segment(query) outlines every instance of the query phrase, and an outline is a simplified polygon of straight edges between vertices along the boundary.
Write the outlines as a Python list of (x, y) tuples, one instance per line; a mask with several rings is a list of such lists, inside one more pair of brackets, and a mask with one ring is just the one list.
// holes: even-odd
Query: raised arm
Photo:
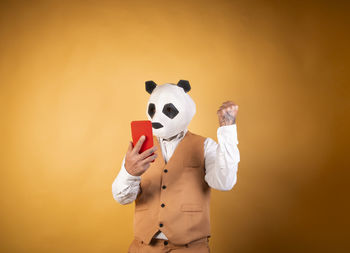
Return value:
[(238, 142), (237, 137), (236, 125), (222, 126), (217, 129), (218, 144), (213, 139), (209, 138), (206, 139), (204, 144), (205, 158), (205, 171), (206, 169), (205, 179), (209, 186), (215, 189), (223, 191), (227, 191), (232, 189), (236, 183), (237, 177), (238, 164), (240, 160), (240, 154), (237, 146)]
[(238, 110), (238, 105), (237, 105), (231, 101), (228, 101), (223, 103), (217, 112), (220, 127), (217, 130), (218, 145), (212, 138), (207, 138), (204, 144), (205, 160), (205, 168), (206, 172), (205, 179), (209, 186), (215, 189), (225, 191), (231, 190), (236, 183), (237, 177), (238, 164), (240, 160), (240, 154), (237, 145), (238, 144), (237, 133), (236, 118)]

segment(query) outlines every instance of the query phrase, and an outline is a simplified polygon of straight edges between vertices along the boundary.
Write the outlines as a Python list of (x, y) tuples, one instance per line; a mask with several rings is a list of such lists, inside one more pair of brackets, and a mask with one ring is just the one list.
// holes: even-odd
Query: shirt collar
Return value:
[(157, 138), (162, 142), (169, 143), (169, 142), (177, 140), (181, 140), (186, 134), (188, 130), (187, 127), (186, 129), (182, 131), (170, 140), (159, 137)]

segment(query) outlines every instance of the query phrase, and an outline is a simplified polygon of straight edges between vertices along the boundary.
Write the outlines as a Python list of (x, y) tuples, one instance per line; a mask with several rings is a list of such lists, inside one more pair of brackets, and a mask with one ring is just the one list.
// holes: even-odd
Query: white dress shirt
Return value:
[[(240, 160), (240, 154), (237, 146), (238, 142), (237, 135), (237, 127), (235, 123), (234, 125), (222, 126), (217, 129), (217, 134), (218, 144), (212, 139), (208, 137), (204, 143), (205, 173), (205, 180), (211, 188), (223, 191), (230, 191), (236, 183), (238, 164)], [(125, 162), (125, 157), (124, 155), (121, 168), (112, 185), (112, 191), (114, 199), (121, 204), (125, 205), (134, 201), (139, 193), (141, 176), (134, 176), (128, 173), (124, 166)], [(188, 130), (186, 129), (171, 140), (168, 141), (158, 137), (157, 138), (160, 145), (163, 157), (166, 163), (168, 162), (178, 144), (185, 135)], [(168, 239), (163, 232), (159, 231), (154, 237), (160, 239)]]

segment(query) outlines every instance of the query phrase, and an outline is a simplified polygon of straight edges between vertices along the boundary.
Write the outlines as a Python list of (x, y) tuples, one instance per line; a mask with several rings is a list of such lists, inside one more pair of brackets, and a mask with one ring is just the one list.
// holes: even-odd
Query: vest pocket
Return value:
[(202, 206), (203, 205), (197, 204), (182, 204), (181, 207), (181, 211), (186, 212), (201, 212), (203, 211)]

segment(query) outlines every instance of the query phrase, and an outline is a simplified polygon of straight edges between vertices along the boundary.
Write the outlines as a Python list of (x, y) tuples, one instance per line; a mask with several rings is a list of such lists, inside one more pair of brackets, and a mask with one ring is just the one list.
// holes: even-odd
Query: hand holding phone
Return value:
[(154, 161), (157, 156), (158, 155), (153, 153), (156, 151), (157, 147), (153, 146), (153, 141), (152, 126), (150, 121), (133, 121), (131, 124), (133, 142), (130, 142), (125, 158), (125, 167), (128, 173), (135, 176), (140, 176), (150, 167), (150, 163)]

